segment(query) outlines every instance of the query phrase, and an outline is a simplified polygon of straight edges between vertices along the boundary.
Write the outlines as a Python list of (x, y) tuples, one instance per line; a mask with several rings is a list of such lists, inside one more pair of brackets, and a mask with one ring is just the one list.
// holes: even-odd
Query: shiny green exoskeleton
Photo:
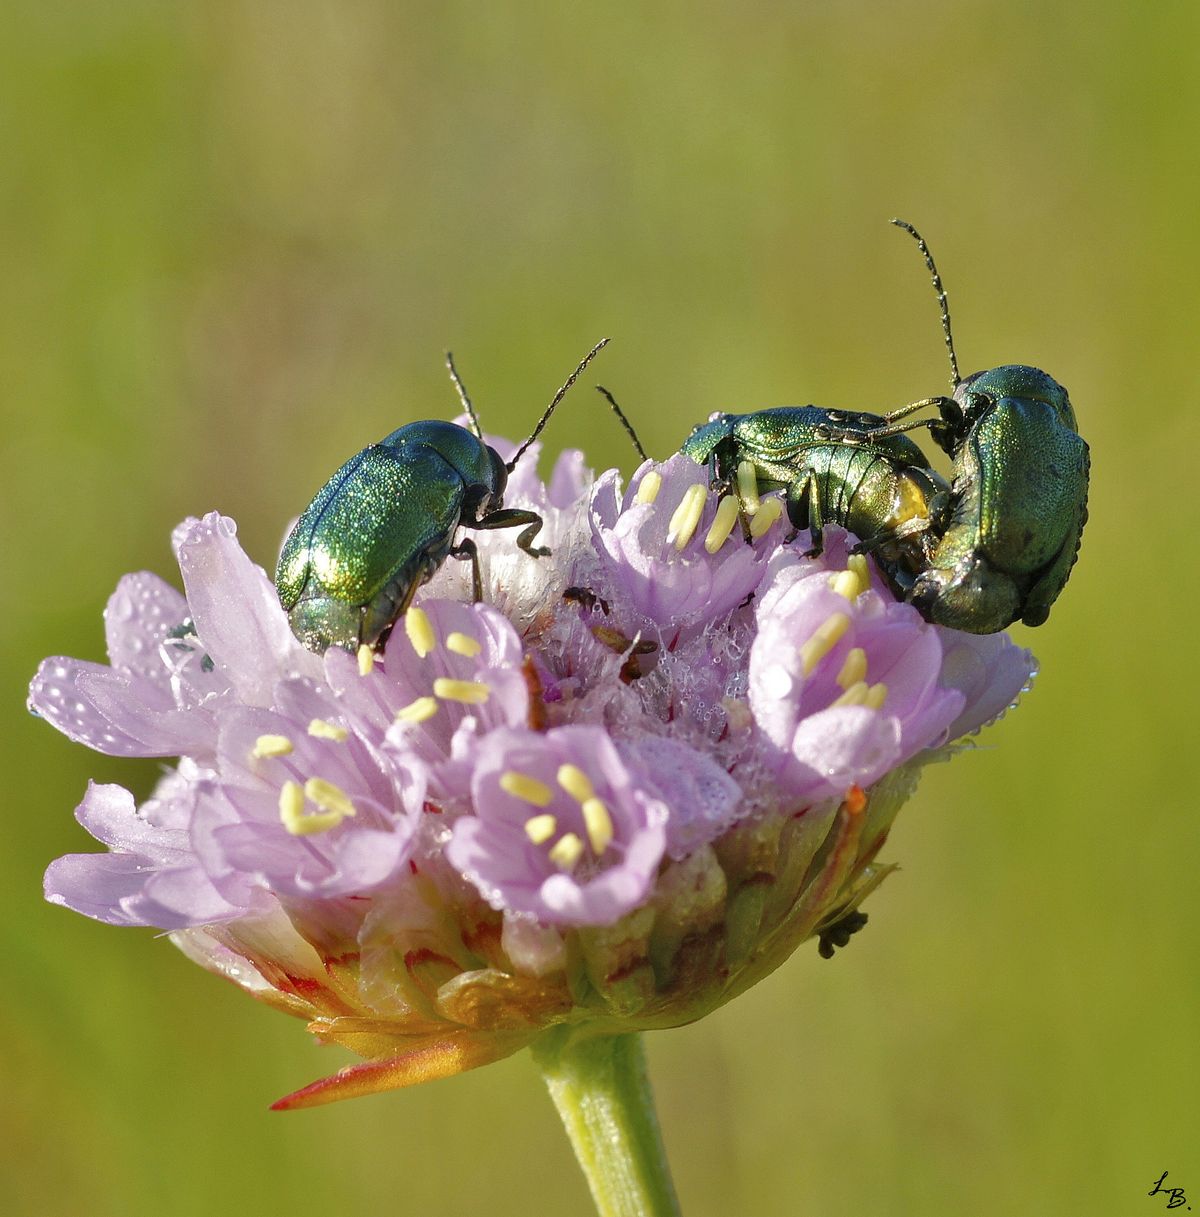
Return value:
[(878, 415), (831, 410), (810, 406), (770, 408), (747, 414), (716, 414), (693, 431), (680, 450), (698, 463), (708, 464), (714, 485), (739, 495), (743, 506), (760, 491), (784, 490), (788, 517), (794, 529), (810, 529), (812, 555), (822, 551), (824, 526), (833, 522), (858, 536), (861, 550), (871, 550), (898, 591), (905, 593), (925, 566), (933, 539), (931, 529), (940, 518), (950, 489), (917, 446), (902, 434), (874, 437), (886, 421)]
[[(936, 529), (939, 538), (907, 597), (929, 621), (968, 632), (987, 633), (1001, 630), (1018, 619), (1032, 627), (1044, 623), (1075, 562), (1086, 517), (1089, 465), (1089, 448), (1079, 434), (1067, 391), (1044, 371), (1022, 365), (1009, 365), (959, 377), (945, 293), (928, 247), (912, 225), (894, 220), (916, 239), (928, 265), (941, 307), (943, 329), (951, 360), (953, 397), (927, 399), (890, 414), (874, 438), (889, 441), (903, 431), (924, 426), (954, 462), (951, 495)], [(937, 406), (940, 416), (911, 423), (896, 423), (922, 406)]]
[[(959, 377), (944, 289), (926, 243), (910, 224), (896, 221), (918, 241), (937, 292), (952, 370), (953, 397), (929, 397), (886, 415), (855, 414), (809, 406), (768, 409), (745, 415), (717, 414), (691, 434), (681, 451), (711, 468), (714, 484), (745, 497), (737, 470), (742, 465), (767, 489), (786, 489), (788, 515), (795, 527), (812, 529), (812, 554), (820, 551), (822, 525), (834, 521), (859, 537), (859, 551), (872, 550), (893, 587), (931, 622), (974, 633), (997, 632), (1018, 619), (1029, 626), (1044, 623), (1075, 562), (1086, 517), (1089, 457), (1065, 389), (1043, 371), (1021, 365), (1002, 366), (964, 378)], [(955, 464), (949, 488), (913, 443), (897, 444), (903, 433), (923, 426)], [(930, 406), (938, 410), (937, 418), (900, 422)]]
[(318, 493), (287, 536), (274, 580), (294, 633), (307, 648), (322, 654), (331, 644), (355, 651), (361, 647), (380, 648), (418, 590), (450, 555), (472, 560), (476, 600), (482, 595), (475, 544), (467, 538), (455, 544), (456, 530), (523, 527), (516, 544), (535, 558), (550, 552), (532, 543), (543, 522), (535, 512), (502, 506), (509, 473), (582, 371), (608, 340), (604, 340), (590, 352), (555, 396), (532, 434), (507, 463), (482, 439), (477, 419), (448, 356), (450, 372), (471, 422), (471, 429), (437, 420), (409, 423), (346, 461)]
[(1041, 369), (1011, 364), (972, 375), (956, 386), (953, 400), (961, 408), (962, 420), (942, 433), (954, 462), (952, 489), (941, 536), (908, 597), (929, 621), (976, 633), (997, 632), (1018, 619), (1030, 627), (1042, 624), (1066, 582), (1077, 555), (1086, 518), (1089, 460), (1088, 444), (1077, 434), (1075, 418), (1066, 390)]
[(406, 609), (417, 589), (429, 579), (454, 549), (453, 540), (458, 527), (483, 528), (528, 525), (517, 541), (528, 553), (539, 554), (530, 544), (541, 523), (535, 513), (501, 510), (508, 472), (498, 453), (464, 428), (441, 420), (409, 423), (346, 461), (318, 493), (289, 534), (279, 560), (275, 583), (295, 635), (310, 649), (321, 653), (331, 644), (353, 649), (385, 640), (385, 632)]

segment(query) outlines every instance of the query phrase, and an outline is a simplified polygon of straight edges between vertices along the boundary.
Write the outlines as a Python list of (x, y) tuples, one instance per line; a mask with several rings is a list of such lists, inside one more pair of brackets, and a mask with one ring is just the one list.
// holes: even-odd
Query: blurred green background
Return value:
[[(666, 1138), (687, 1217), (723, 1214), (1125, 1214), (1166, 1208), (1145, 1196), (1161, 1173), (1200, 1199), (1197, 815), (1181, 751), (1195, 735), (1196, 646), (1177, 614), (1195, 603), (1196, 329), (1200, 291), (1200, 7), (1193, 3), (871, 2), (799, 5), (222, 2), (15, 2), (0, 41), (0, 294), (3, 739), (9, 832), (0, 862), (5, 991), (0, 1008), (0, 1189), (6, 1212), (162, 1215), (255, 1212), (574, 1214), (589, 1212), (583, 1181), (526, 1057), (417, 1090), (281, 1117), (267, 1103), (339, 1063), (293, 1023), (195, 968), (150, 932), (110, 929), (40, 902), (40, 873), (51, 857), (91, 845), (70, 817), (89, 776), (148, 791), (157, 766), (89, 755), (23, 712), (24, 686), (44, 654), (103, 659), (102, 606), (121, 573), (147, 567), (175, 579), (167, 535), (182, 517), (216, 507), (237, 518), (247, 548), (270, 567), (285, 523), (343, 458), (406, 420), (456, 412), (440, 355), (449, 344), (490, 430), (521, 435), (579, 357), (603, 334), (615, 339), (596, 367), (662, 455), (712, 410), (807, 402), (881, 410), (944, 388), (947, 372), (931, 289), (912, 243), (885, 223), (897, 213), (923, 228), (948, 284), (964, 371), (1016, 360), (1044, 366), (1068, 386), (1094, 457), (1090, 520), (1077, 573), (1045, 628), (1017, 633), (1043, 663), (1035, 691), (971, 753), (929, 774), (884, 855), (904, 868), (870, 901), (871, 926), (830, 964), (808, 947), (765, 984), (701, 1024), (649, 1040)], [(633, 463), (613, 420), (585, 390), (569, 398), (547, 433), (550, 448), (582, 443), (596, 465)]]

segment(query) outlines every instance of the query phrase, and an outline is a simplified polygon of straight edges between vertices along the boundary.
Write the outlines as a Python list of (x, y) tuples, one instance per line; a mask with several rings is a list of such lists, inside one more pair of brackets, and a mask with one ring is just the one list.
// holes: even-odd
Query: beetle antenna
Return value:
[(595, 385), (596, 390), (604, 396), (611, 408), (626, 431), (642, 461), (650, 459), (643, 446), (634, 428), (615, 400), (609, 390), (601, 385)]
[(478, 418), (464, 385), (457, 372), (451, 351), (446, 351), (445, 360), (450, 377), (460, 399), (462, 405), (469, 419), (469, 429), (475, 437), (482, 440), (482, 432)]
[(593, 347), (557, 392), (549, 405), (543, 413), (532, 433), (521, 445), (505, 467), (508, 473), (512, 473), (521, 456), (536, 439), (563, 398), (597, 354), (609, 343), (610, 338), (604, 338)]
[(914, 226), (898, 218), (892, 218), (891, 223), (905, 230), (916, 240), (932, 278), (940, 309), (943, 330), (952, 368), (952, 387), (956, 389), (961, 382), (952, 335), (947, 296), (928, 245)]

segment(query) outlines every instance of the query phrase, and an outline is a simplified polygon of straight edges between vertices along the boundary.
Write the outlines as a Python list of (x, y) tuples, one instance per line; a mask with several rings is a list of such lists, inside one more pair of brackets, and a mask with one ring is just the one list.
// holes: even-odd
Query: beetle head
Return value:
[(1059, 423), (1071, 431), (1078, 431), (1076, 420), (1066, 389), (1041, 369), (1022, 365), (1007, 365), (975, 373), (965, 378), (955, 387), (954, 398), (961, 408), (968, 427), (972, 425), (999, 401), (1009, 399), (1041, 402), (1051, 407)]

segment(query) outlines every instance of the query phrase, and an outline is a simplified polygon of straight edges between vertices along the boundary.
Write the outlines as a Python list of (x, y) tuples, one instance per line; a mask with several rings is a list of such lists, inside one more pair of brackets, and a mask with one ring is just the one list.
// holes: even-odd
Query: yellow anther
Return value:
[(755, 514), (750, 523), (750, 532), (752, 537), (757, 539), (764, 535), (774, 522), (783, 515), (783, 504), (779, 498), (771, 498), (761, 503), (759, 511)]
[[(338, 826), (346, 816), (356, 814), (348, 798), (336, 787), (319, 779), (310, 779), (303, 790), (294, 780), (285, 782), (279, 794), (280, 819), (286, 831), (293, 835), (311, 835), (327, 831)], [(336, 792), (344, 805), (330, 806), (315, 798), (311, 789), (318, 782), (320, 794), (324, 795), (326, 787)], [(306, 793), (323, 810), (306, 814), (304, 810)]]
[(853, 684), (842, 693), (835, 701), (831, 703), (831, 707), (857, 706), (865, 705), (869, 694), (868, 686), (865, 681), (860, 681)]
[(837, 684), (844, 690), (864, 680), (867, 672), (867, 659), (865, 651), (861, 648), (855, 647), (848, 652), (841, 669), (836, 679)]
[(863, 589), (857, 576), (854, 571), (848, 569), (842, 571), (831, 577), (830, 584), (834, 591), (848, 600), (853, 601)]
[(251, 752), (251, 756), (256, 759), (286, 756), (292, 752), (294, 748), (293, 742), (287, 736), (276, 734), (265, 734), (258, 737)]
[(292, 818), (282, 818), (285, 829), (291, 834), (301, 836), (313, 835), (329, 831), (339, 825), (344, 818), (339, 812), (316, 812), (306, 814), (302, 813)]
[(541, 845), (551, 838), (557, 830), (557, 823), (556, 818), (553, 814), (545, 813), (530, 818), (525, 822), (524, 829), (529, 840), (535, 845)]
[(662, 477), (657, 471), (651, 470), (641, 480), (634, 501), (641, 504), (654, 504), (662, 485)]
[(405, 631), (417, 657), (423, 659), (435, 648), (437, 640), (428, 616), (420, 607), (412, 606), (405, 612)]
[(822, 623), (807, 642), (798, 649), (804, 676), (810, 675), (816, 666), (833, 648), (845, 633), (850, 623), (849, 615), (841, 613), (834, 613)]
[(708, 487), (702, 483), (696, 483), (688, 488), (671, 518), (668, 528), (667, 543), (674, 545), (677, 551), (682, 551), (692, 539), (702, 517), (708, 494)]
[(761, 502), (759, 495), (755, 465), (749, 461), (741, 461), (738, 466), (736, 474), (739, 498), (746, 514), (752, 516), (758, 512)]
[(515, 771), (506, 771), (500, 776), (499, 784), (502, 790), (511, 795), (538, 807), (547, 807), (553, 799), (553, 792), (549, 786), (531, 776)]
[(330, 782), (318, 777), (311, 777), (304, 785), (304, 795), (323, 811), (346, 817), (356, 815), (356, 809), (351, 799), (341, 788)]
[(294, 831), (291, 825), (302, 817), (305, 800), (303, 789), (296, 781), (290, 780), (284, 782), (280, 790), (278, 804), (280, 815), (280, 819), (289, 832)]
[(737, 498), (727, 494), (720, 502), (713, 522), (707, 534), (704, 544), (706, 551), (710, 554), (715, 554), (728, 538), (738, 517), (739, 509)]
[(375, 654), (372, 648), (368, 645), (364, 643), (359, 646), (357, 652), (357, 660), (359, 675), (365, 677), (371, 673), (375, 664)]
[(396, 721), (416, 724), (424, 722), (431, 718), (437, 713), (438, 703), (435, 697), (427, 696), (418, 698), (396, 712), (395, 717)]
[(436, 697), (465, 704), (484, 704), (490, 697), (490, 688), (486, 683), (445, 678), (436, 678), (433, 683), (433, 691)]
[(313, 719), (308, 726), (308, 734), (313, 737), (338, 742), (343, 742), (348, 738), (349, 732), (345, 727), (319, 719)]
[(589, 778), (579, 767), (573, 764), (568, 763), (560, 766), (556, 775), (559, 786), (578, 802), (582, 804), (595, 796), (594, 788)]
[(574, 833), (565, 833), (549, 851), (549, 857), (561, 870), (568, 871), (572, 870), (578, 862), (583, 853), (585, 847), (579, 836)]
[(445, 644), (448, 650), (459, 655), (470, 658), (474, 657), (482, 651), (482, 645), (474, 638), (461, 632), (455, 631), (448, 636)]
[(870, 570), (867, 558), (864, 554), (858, 553), (849, 555), (848, 562), (848, 567), (858, 578), (864, 592), (870, 588)]
[(596, 796), (586, 800), (582, 806), (582, 812), (589, 842), (595, 855), (600, 856), (611, 842), (614, 834), (612, 819), (605, 803)]
[(888, 693), (888, 689), (885, 683), (880, 682), (875, 684), (870, 687), (866, 696), (864, 703), (867, 707), (876, 710), (881, 709), (885, 702)]

